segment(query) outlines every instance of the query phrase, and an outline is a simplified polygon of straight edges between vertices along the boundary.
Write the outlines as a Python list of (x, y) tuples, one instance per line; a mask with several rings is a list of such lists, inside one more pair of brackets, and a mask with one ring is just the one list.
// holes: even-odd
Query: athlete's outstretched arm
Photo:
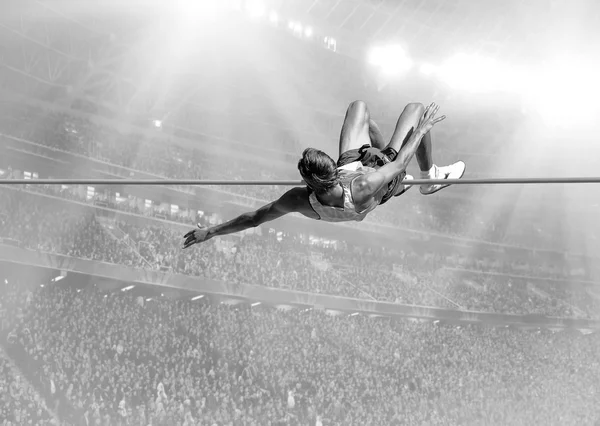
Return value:
[(201, 242), (207, 241), (214, 237), (239, 232), (249, 228), (256, 227), (264, 223), (278, 218), (286, 214), (298, 211), (298, 188), (293, 188), (282, 195), (279, 199), (264, 206), (252, 212), (245, 213), (225, 223), (208, 228), (200, 228), (192, 230), (184, 235), (184, 249)]

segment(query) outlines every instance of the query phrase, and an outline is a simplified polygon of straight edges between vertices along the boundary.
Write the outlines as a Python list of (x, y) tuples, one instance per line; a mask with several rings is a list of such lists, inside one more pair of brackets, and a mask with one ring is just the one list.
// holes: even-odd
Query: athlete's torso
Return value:
[(361, 221), (372, 211), (379, 205), (385, 193), (385, 189), (376, 194), (372, 197), (357, 204), (353, 195), (353, 183), (358, 177), (377, 171), (374, 168), (363, 166), (361, 162), (357, 161), (339, 168), (339, 175), (340, 183), (343, 189), (343, 207), (337, 207), (323, 204), (314, 192), (308, 189), (308, 200), (312, 210), (316, 215), (306, 215), (313, 218), (329, 222)]

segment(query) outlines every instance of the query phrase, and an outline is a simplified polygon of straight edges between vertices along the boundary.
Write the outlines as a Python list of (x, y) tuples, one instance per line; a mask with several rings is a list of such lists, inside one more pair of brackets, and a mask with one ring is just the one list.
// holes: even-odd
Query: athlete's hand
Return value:
[(185, 239), (183, 249), (185, 249), (193, 245), (209, 240), (211, 237), (209, 233), (209, 229), (198, 224), (198, 229), (194, 229), (185, 234), (184, 237)]
[(444, 120), (447, 116), (443, 116), (436, 118), (435, 116), (439, 110), (439, 106), (433, 103), (426, 108), (421, 118), (417, 127), (417, 130), (421, 131), (423, 134), (427, 134), (433, 127), (436, 124)]

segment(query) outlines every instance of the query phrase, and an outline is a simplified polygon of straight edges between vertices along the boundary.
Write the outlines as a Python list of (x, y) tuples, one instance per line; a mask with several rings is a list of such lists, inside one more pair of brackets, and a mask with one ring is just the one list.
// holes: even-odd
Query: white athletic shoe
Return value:
[[(435, 173), (433, 179), (459, 179), (463, 176), (466, 169), (466, 165), (463, 161), (459, 161), (455, 163), (444, 167), (439, 167), (434, 165)], [(422, 195), (430, 195), (435, 193), (446, 187), (450, 186), (450, 184), (435, 184), (433, 185), (421, 185), (420, 191)]]

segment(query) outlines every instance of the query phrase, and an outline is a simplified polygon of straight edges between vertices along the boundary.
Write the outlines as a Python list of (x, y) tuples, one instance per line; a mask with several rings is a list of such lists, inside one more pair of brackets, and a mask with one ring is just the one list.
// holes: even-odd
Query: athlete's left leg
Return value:
[[(398, 120), (392, 137), (388, 147), (393, 148), (396, 153), (400, 151), (402, 147), (406, 144), (419, 122), (426, 108), (420, 103), (410, 103), (405, 107)], [(431, 142), (431, 134), (429, 133), (423, 137), (415, 154), (419, 167), (421, 171), (429, 171), (433, 166)]]
[[(423, 137), (419, 146), (416, 151), (415, 156), (421, 172), (421, 178), (428, 179), (457, 179), (462, 177), (466, 167), (464, 162), (460, 161), (445, 167), (439, 167), (434, 164), (432, 158), (432, 150), (431, 131)], [(398, 153), (408, 141), (419, 122), (425, 110), (424, 106), (419, 103), (411, 103), (406, 106), (399, 118), (392, 138), (388, 147), (392, 148)], [(435, 184), (437, 185), (421, 185), (421, 193), (424, 195), (430, 195), (449, 185)], [(406, 189), (397, 192), (403, 193)]]

